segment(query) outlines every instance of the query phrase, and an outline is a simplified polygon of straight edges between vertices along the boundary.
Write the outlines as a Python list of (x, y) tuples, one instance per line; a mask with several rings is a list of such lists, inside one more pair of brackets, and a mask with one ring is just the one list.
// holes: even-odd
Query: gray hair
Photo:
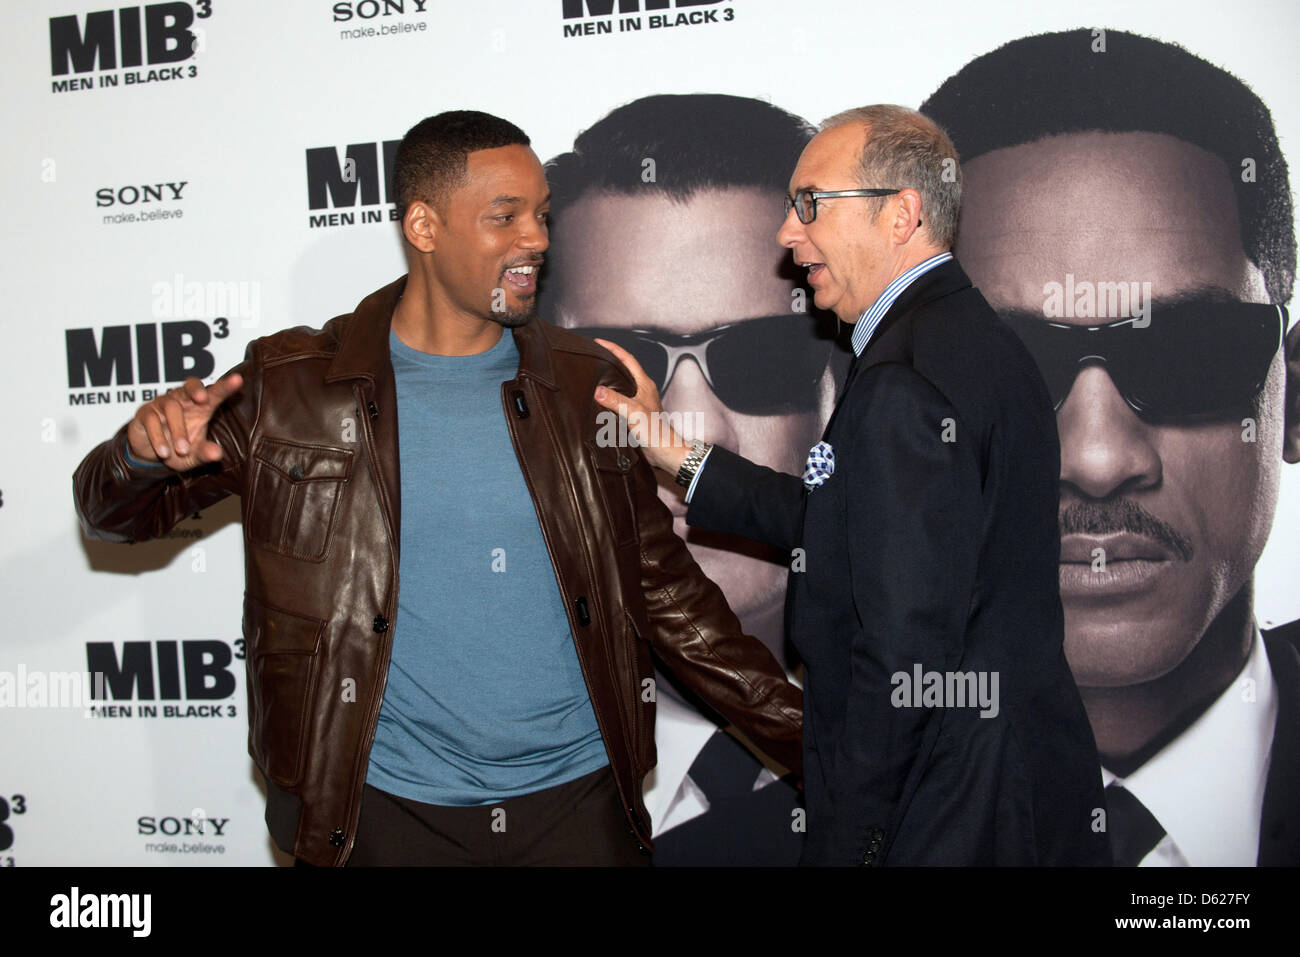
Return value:
[[(819, 126), (822, 131), (847, 125), (863, 125), (866, 139), (858, 161), (857, 177), (863, 188), (913, 188), (921, 195), (923, 227), (934, 243), (946, 249), (952, 249), (960, 209), (962, 177), (957, 151), (946, 133), (928, 117), (908, 108), (886, 104), (855, 108), (830, 116)], [(875, 216), (885, 206), (884, 198), (867, 200), (875, 205)]]

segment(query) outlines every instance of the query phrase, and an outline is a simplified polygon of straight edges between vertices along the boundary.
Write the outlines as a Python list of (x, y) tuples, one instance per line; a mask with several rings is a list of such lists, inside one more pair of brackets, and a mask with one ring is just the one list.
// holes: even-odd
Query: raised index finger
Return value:
[(205, 389), (212, 403), (219, 404), (230, 395), (239, 390), (243, 384), (243, 380), (240, 374), (232, 372)]

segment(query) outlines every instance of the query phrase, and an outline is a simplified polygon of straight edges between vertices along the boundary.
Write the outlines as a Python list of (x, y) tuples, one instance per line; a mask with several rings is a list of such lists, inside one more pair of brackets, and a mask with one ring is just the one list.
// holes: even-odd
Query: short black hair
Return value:
[[(798, 156), (816, 131), (804, 120), (769, 103), (751, 98), (717, 94), (652, 95), (621, 106), (577, 136), (573, 150), (550, 160), (545, 167), (552, 192), (552, 215), (562, 214), (563, 209), (591, 190), (633, 193), (655, 190), (685, 201), (699, 190), (732, 187), (754, 187), (784, 192)], [(644, 179), (647, 158), (655, 161), (654, 180)]]
[(403, 218), (411, 202), (424, 201), (442, 209), (449, 194), (463, 184), (466, 175), (468, 154), (480, 150), (515, 145), (530, 146), (530, 139), (520, 128), (501, 118), (478, 111), (459, 110), (446, 112), (423, 119), (410, 129), (399, 144), (394, 161), (394, 191), (398, 217)]
[[(987, 152), (1037, 141), (1052, 135), (1091, 131), (1164, 133), (1203, 149), (1225, 161), (1238, 203), (1242, 249), (1262, 272), (1267, 291), (1274, 304), (1289, 301), (1296, 269), (1296, 237), (1287, 165), (1281, 153), (1269, 110), (1254, 92), (1238, 78), (1175, 44), (1117, 30), (1104, 30), (1105, 52), (1093, 52), (1094, 30), (1080, 29), (1019, 38), (966, 64), (919, 107), (948, 132), (965, 164)], [(1255, 182), (1243, 182), (1239, 172), (1246, 157), (1255, 160)]]
[[(564, 213), (588, 192), (642, 195), (657, 193), (685, 203), (701, 190), (751, 187), (774, 192), (774, 203), (784, 194), (799, 155), (817, 131), (806, 120), (762, 100), (722, 94), (650, 95), (617, 108), (577, 136), (572, 150), (550, 159), (545, 168), (551, 193), (552, 246), (547, 259), (551, 261), (542, 290), (543, 315), (560, 294), (562, 270), (556, 268), (565, 250), (562, 234)], [(646, 160), (654, 160), (653, 178), (649, 178)]]

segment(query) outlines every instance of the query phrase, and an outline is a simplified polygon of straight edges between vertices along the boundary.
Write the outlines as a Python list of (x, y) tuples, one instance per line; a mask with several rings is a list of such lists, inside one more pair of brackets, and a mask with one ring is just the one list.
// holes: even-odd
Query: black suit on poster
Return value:
[[(806, 493), (800, 478), (771, 471), (715, 446), (699, 477), (687, 515), (687, 523), (803, 551), (804, 571), (791, 570), (787, 597), (787, 629), (805, 665), (804, 767), (808, 823), (804, 864), (1109, 864), (1107, 837), (1094, 828), (1104, 801), (1095, 742), (1063, 652), (1063, 620), (1058, 581), (1059, 446), (1053, 408), (1033, 360), (953, 260), (922, 274), (893, 304), (850, 373), (824, 436), (834, 449), (835, 473), (820, 487)], [(969, 672), (998, 680), (997, 709), (919, 706), (922, 688), (895, 707), (899, 673), (911, 679), (918, 664), (923, 674)]]
[(1261, 820), (1260, 844), (1257, 865), (1262, 866), (1300, 866), (1300, 620), (1263, 633), (1271, 670), (1277, 686), (1277, 713)]
[(793, 774), (754, 789), (763, 766), (752, 753), (724, 730), (715, 731), (689, 770), (693, 781), (704, 793), (709, 803), (708, 811), (654, 837), (654, 866), (792, 866), (798, 863), (803, 845), (803, 828), (794, 826), (802, 802)]

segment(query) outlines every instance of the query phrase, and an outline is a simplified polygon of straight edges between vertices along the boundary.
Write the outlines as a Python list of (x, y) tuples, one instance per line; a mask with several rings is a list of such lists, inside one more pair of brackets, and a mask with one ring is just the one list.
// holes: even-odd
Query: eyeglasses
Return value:
[(688, 356), (696, 362), (707, 384), (721, 402), (738, 413), (753, 415), (771, 415), (815, 411), (818, 406), (820, 384), (833, 344), (831, 340), (816, 338), (810, 317), (803, 313), (754, 318), (692, 334), (683, 334), (602, 326), (590, 326), (573, 329), (582, 335), (607, 339), (632, 353), (663, 396), (682, 360)]
[(814, 221), (816, 217), (818, 200), (825, 198), (858, 197), (881, 197), (900, 193), (902, 189), (865, 189), (826, 191), (817, 191), (810, 189), (796, 190), (794, 197), (785, 196), (785, 216), (788, 216), (791, 209), (795, 209), (799, 221), (805, 225)]
[(1229, 301), (1197, 300), (1155, 306), (1149, 325), (1135, 327), (1133, 318), (1094, 327), (1064, 325), (1020, 312), (1001, 313), (1002, 319), (1015, 330), (1035, 360), (1046, 381), (1055, 409), (1062, 407), (1080, 370), (1091, 363), (1101, 365), (1129, 406), (1141, 417), (1152, 420), (1185, 420), (1232, 415), (1251, 410), (1264, 385), (1272, 359), (1281, 345), (1288, 316), (1283, 306)]

